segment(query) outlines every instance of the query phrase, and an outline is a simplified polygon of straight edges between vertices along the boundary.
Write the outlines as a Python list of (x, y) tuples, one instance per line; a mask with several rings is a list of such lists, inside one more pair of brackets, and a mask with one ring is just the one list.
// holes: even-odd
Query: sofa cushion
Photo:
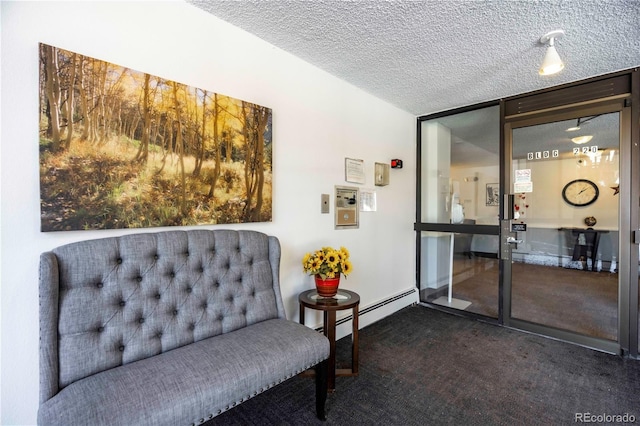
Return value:
[(297, 323), (283, 319), (271, 319), (228, 333), (209, 338), (150, 357), (102, 372), (70, 384), (41, 406), (38, 413), (38, 424), (90, 425), (185, 425), (201, 423), (326, 359), (329, 355), (329, 342), (323, 335)]

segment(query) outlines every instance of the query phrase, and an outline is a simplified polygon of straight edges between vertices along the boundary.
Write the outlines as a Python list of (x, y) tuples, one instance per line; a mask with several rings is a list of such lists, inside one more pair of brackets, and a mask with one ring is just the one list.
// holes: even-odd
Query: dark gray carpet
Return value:
[[(298, 376), (248, 401), (212, 420), (206, 425), (416, 425), (439, 424), (472, 425), (513, 425), (574, 424), (576, 413), (590, 413), (594, 415), (632, 415), (640, 423), (640, 361), (630, 360), (565, 343), (444, 313), (420, 305), (406, 308), (361, 330), (360, 335), (360, 373), (358, 377), (341, 377), (336, 379), (336, 392), (330, 395), (327, 403), (328, 419), (325, 423), (316, 420), (314, 412), (314, 383), (312, 378)], [(338, 359), (349, 360), (350, 336), (338, 341)]]

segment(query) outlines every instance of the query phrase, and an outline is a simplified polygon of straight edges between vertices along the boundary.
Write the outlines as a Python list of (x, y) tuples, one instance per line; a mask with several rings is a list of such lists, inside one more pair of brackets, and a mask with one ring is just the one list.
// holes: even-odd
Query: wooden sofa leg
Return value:
[(327, 397), (328, 387), (328, 360), (324, 360), (315, 366), (316, 399), (316, 414), (319, 420), (326, 420), (326, 416), (325, 405)]

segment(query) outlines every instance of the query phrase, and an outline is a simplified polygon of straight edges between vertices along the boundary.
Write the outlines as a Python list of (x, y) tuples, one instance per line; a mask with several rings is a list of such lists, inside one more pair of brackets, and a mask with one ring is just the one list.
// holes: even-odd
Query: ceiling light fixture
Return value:
[(594, 119), (598, 117), (603, 114), (599, 114), (588, 117), (582, 117), (578, 118), (575, 126), (567, 128), (566, 131), (569, 132), (580, 130), (582, 125), (584, 125), (588, 124)]
[(546, 34), (540, 38), (540, 44), (549, 44), (543, 61), (539, 71), (539, 75), (550, 75), (558, 73), (564, 69), (564, 65), (555, 48), (555, 39), (564, 35), (564, 30), (555, 30)]
[(569, 132), (576, 131), (581, 129), (582, 119), (583, 118), (578, 118), (575, 126), (567, 128), (566, 131)]
[(591, 135), (585, 135), (583, 136), (582, 136), (571, 138), (571, 141), (576, 144), (583, 144), (589, 142), (594, 137)]

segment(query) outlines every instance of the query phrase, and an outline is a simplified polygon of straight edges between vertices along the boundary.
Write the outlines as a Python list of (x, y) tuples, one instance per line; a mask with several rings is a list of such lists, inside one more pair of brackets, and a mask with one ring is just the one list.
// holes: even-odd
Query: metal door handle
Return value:
[(506, 239), (506, 243), (511, 244), (519, 244), (523, 243), (523, 240), (518, 240), (511, 236), (508, 236)]

